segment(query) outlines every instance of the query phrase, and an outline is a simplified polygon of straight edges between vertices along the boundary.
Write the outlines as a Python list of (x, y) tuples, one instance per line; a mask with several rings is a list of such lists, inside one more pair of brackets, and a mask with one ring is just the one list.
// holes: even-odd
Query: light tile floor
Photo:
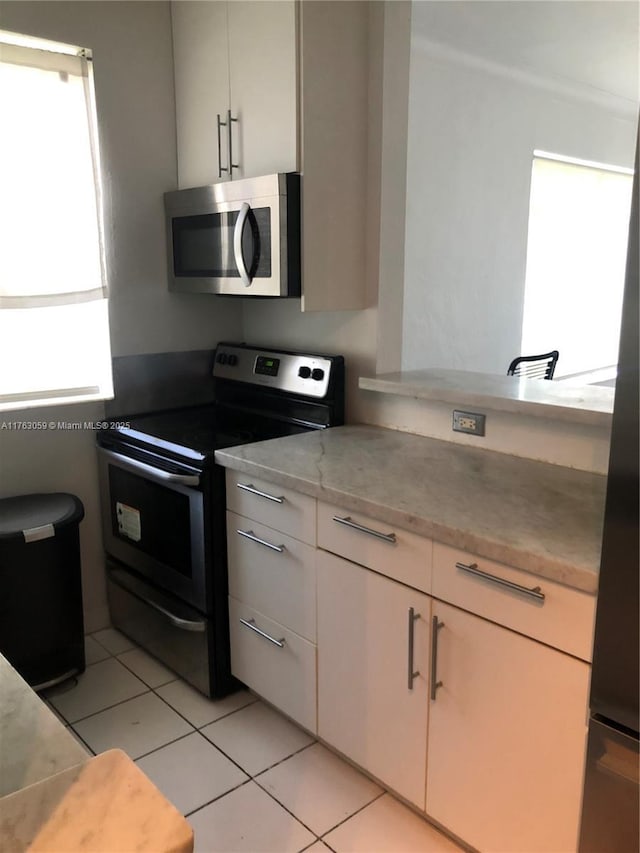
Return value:
[(92, 754), (116, 747), (123, 749), (191, 823), (194, 828), (196, 853), (269, 853), (293, 853), (304, 850), (313, 853), (460, 853), (460, 848), (376, 784), (246, 690), (217, 701), (207, 699), (113, 628), (86, 637), (87, 670), (81, 677), (46, 691), (46, 702)]

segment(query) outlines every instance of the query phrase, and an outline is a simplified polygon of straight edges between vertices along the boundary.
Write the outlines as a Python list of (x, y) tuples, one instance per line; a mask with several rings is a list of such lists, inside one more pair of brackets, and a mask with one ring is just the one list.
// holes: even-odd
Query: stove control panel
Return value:
[(220, 344), (217, 349), (213, 371), (214, 377), (235, 380), (320, 399), (325, 397), (328, 390), (332, 367), (331, 358), (321, 356), (304, 354), (262, 350), (230, 344)]

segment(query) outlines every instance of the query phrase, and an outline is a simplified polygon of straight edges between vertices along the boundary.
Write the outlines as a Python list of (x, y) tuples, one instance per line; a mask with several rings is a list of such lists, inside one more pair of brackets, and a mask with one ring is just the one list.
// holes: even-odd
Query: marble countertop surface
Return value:
[(5, 853), (112, 853), (133, 850), (150, 853), (192, 853), (193, 835), (187, 822), (133, 762), (122, 751), (114, 750), (92, 757), (0, 653), (0, 849)]
[(463, 408), (470, 406), (538, 417), (573, 423), (604, 427), (610, 427), (613, 408), (614, 388), (574, 384), (570, 381), (548, 381), (447, 369), (429, 369), (384, 374), (359, 378), (360, 389), (455, 404)]
[(11, 793), (83, 762), (90, 757), (88, 753), (1, 654), (0, 657), (0, 797)]
[(0, 847), (4, 853), (127, 853), (190, 853), (193, 849), (193, 831), (185, 819), (122, 750), (109, 750), (83, 763), (0, 799)]
[(606, 483), (604, 476), (373, 426), (352, 425), (265, 441), (216, 451), (215, 458), (219, 464), (295, 490), (450, 545), (593, 594), (597, 589)]

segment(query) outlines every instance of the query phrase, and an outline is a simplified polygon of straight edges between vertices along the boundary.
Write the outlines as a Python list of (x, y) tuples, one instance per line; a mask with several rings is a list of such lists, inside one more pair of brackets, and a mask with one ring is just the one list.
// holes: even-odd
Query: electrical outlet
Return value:
[(453, 431), (457, 431), (481, 436), (485, 436), (485, 424), (486, 416), (483, 414), (454, 410), (453, 415)]

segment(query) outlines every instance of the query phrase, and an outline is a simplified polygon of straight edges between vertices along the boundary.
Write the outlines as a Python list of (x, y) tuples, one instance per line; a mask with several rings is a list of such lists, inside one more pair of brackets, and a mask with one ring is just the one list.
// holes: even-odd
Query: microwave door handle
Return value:
[(235, 261), (242, 281), (245, 287), (251, 286), (251, 280), (246, 266), (244, 260), (242, 250), (242, 236), (244, 227), (250, 210), (250, 206), (247, 202), (243, 202), (240, 208), (235, 224), (233, 242), (233, 248)]

